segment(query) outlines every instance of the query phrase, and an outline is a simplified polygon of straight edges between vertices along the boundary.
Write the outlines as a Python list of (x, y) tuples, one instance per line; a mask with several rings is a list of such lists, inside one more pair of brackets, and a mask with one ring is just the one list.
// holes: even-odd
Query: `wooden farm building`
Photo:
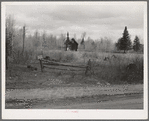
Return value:
[(70, 41), (69, 37), (69, 33), (67, 33), (67, 38), (65, 42), (64, 43), (65, 47), (65, 51), (69, 50), (73, 51), (77, 51), (78, 47), (78, 43), (76, 42), (74, 38), (73, 37)]

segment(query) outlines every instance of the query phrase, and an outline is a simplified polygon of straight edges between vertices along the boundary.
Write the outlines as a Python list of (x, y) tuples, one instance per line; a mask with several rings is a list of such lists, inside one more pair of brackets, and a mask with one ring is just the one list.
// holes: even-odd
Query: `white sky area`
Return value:
[(70, 38), (74, 37), (75, 33), (77, 38), (81, 38), (81, 34), (86, 31), (86, 40), (89, 36), (93, 39), (99, 39), (103, 37), (111, 38), (114, 42), (118, 40), (118, 38), (122, 37), (122, 34), (124, 30), (125, 26), (127, 26), (132, 41), (133, 41), (135, 36), (137, 35), (141, 40), (142, 41), (143, 40), (144, 20), (144, 5), (142, 4), (137, 3), (137, 4), (132, 3), (124, 4), (126, 2), (123, 2), (123, 4), (119, 4), (120, 2), (116, 4), (102, 4), (99, 2), (97, 2), (93, 4), (74, 4), (77, 2), (70, 2), (70, 4), (62, 4), (59, 2), (55, 3), (49, 2), (48, 4), (44, 4), (40, 3), (41, 4), (13, 5), (15, 4), (11, 5), (12, 4), (6, 6), (6, 15), (10, 14), (14, 16), (15, 21), (15, 25), (18, 27), (23, 27), (21, 26), (26, 25), (28, 35), (29, 34), (33, 34), (35, 30), (42, 31), (40, 32), (46, 31), (46, 33), (52, 34), (58, 37), (61, 33), (66, 34), (68, 31), (70, 34)]

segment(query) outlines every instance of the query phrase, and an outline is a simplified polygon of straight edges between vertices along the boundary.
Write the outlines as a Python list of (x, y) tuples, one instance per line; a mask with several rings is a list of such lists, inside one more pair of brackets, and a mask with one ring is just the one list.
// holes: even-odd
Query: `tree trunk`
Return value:
[(24, 47), (25, 35), (25, 26), (23, 26), (23, 44), (22, 55), (24, 55)]

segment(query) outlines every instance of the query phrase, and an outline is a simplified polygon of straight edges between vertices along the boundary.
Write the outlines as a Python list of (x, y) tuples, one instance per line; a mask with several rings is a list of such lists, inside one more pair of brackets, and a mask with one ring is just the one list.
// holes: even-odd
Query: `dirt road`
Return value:
[(78, 109), (76, 108), (83, 109), (103, 109), (101, 108), (108, 109), (117, 109), (121, 108), (136, 109), (142, 109), (143, 107), (143, 85), (115, 85), (117, 86), (99, 87), (100, 86), (92, 87), (67, 87), (47, 89), (35, 89), (25, 90), (21, 89), (17, 90), (6, 90), (6, 94), (5, 97), (6, 101), (5, 105), (6, 109), (22, 109), (27, 108), (38, 109), (42, 109), (46, 108), (53, 109), (57, 108), (62, 109)]
[(118, 95), (108, 96), (100, 97), (102, 96), (91, 97), (77, 98), (69, 101), (67, 100), (60, 101), (56, 101), (54, 105), (47, 101), (48, 102), (43, 103), (39, 103), (33, 106), (32, 108), (37, 109), (143, 109), (143, 94), (141, 93), (139, 94), (134, 94)]

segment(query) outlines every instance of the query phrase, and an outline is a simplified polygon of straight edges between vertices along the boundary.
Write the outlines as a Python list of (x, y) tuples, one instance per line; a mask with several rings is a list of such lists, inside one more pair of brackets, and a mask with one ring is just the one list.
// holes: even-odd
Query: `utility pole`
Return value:
[(25, 26), (23, 26), (23, 47), (22, 54), (24, 54), (24, 49), (25, 37)]

